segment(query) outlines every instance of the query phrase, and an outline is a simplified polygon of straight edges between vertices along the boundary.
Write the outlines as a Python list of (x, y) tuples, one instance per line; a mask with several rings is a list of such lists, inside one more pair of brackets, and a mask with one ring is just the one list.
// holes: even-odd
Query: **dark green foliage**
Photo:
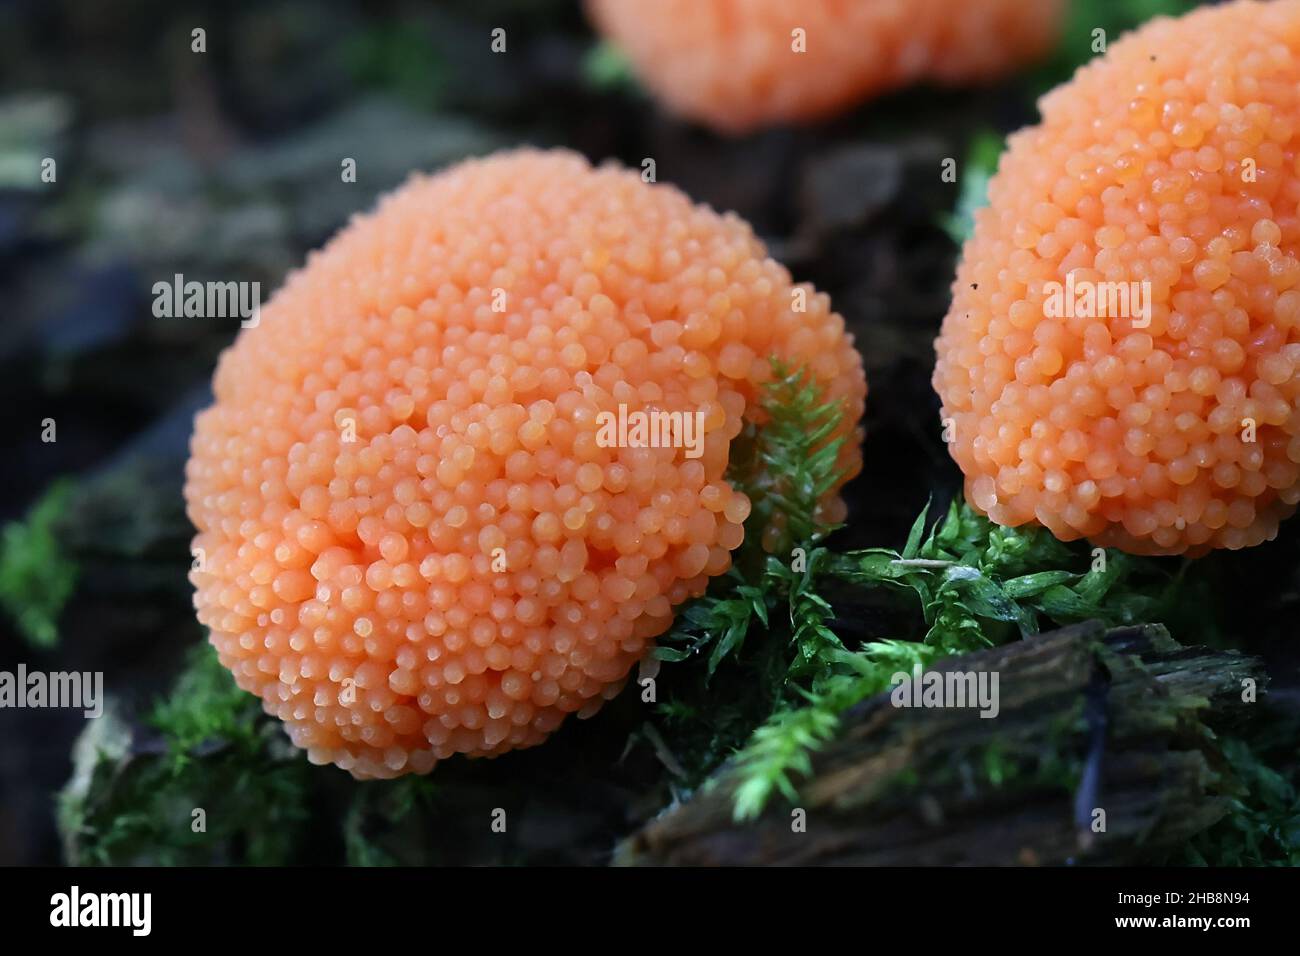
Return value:
[[(902, 552), (879, 548), (839, 554), (818, 549), (809, 559), (809, 572), (797, 579), (801, 616), (794, 618), (795, 633), (806, 635), (796, 649), (808, 659), (796, 672), (804, 682), (791, 710), (780, 706), (737, 757), (746, 778), (737, 795), (737, 816), (757, 815), (773, 790), (792, 795), (791, 778), (807, 771), (809, 751), (835, 732), (838, 714), (856, 702), (887, 689), (896, 673), (907, 674), (936, 660), (1038, 633), (1046, 624), (1063, 625), (1091, 619), (1114, 625), (1164, 621), (1175, 613), (1183, 566), (1172, 572), (1161, 562), (1062, 544), (1043, 528), (1001, 528), (955, 500), (942, 520), (927, 528), (928, 508), (916, 519)], [(916, 597), (927, 629), (921, 641), (870, 640), (850, 654), (826, 625), (834, 610), (815, 591), (835, 578), (863, 587), (883, 587)]]
[[(1265, 733), (1265, 739), (1249, 741), (1237, 738), (1226, 738), (1221, 744), (1238, 789), (1228, 815), (1216, 825), (1197, 835), (1187, 847), (1184, 859), (1171, 862), (1198, 865), (1227, 866), (1300, 866), (1300, 788), (1297, 784), (1295, 735), (1300, 729), (1292, 722), (1274, 723)], [(1284, 773), (1278, 767), (1289, 768)]]
[(418, 815), (428, 816), (434, 809), (436, 784), (431, 777), (408, 776), (390, 781), (370, 781), (357, 787), (343, 822), (343, 833), (347, 862), (356, 866), (393, 866), (401, 863), (393, 850), (384, 845), (388, 832), (375, 832), (381, 824), (384, 831), (395, 830)]
[[(818, 544), (832, 529), (821, 521), (816, 502), (835, 482), (838, 441), (828, 442), (840, 415), (802, 376), (778, 366), (763, 401), (769, 421), (738, 448), (729, 477), (754, 503), (745, 544), (732, 572), (714, 582), (709, 594), (685, 607), (658, 650), (659, 659), (676, 663), (704, 657), (698, 676), (661, 707), (668, 717), (664, 734), (690, 786), (733, 755), (744, 776), (735, 802), (738, 817), (757, 815), (775, 790), (793, 799), (796, 779), (808, 770), (809, 753), (836, 731), (840, 712), (865, 698), (888, 689), (894, 676), (951, 656), (1035, 634), (1045, 627), (1095, 619), (1114, 625), (1169, 621), (1189, 613), (1179, 608), (1186, 562), (1152, 560), (1061, 543), (1042, 527), (1001, 528), (955, 500), (941, 520), (930, 524), (927, 509), (916, 519), (902, 551), (880, 548), (838, 553)], [(918, 640), (899, 635), (868, 635), (849, 648), (835, 628), (835, 611), (827, 592), (836, 581), (858, 588), (883, 588), (917, 602), (925, 628)], [(775, 554), (761, 555), (753, 545), (777, 515), (783, 516), (785, 532)], [(738, 701), (707, 687), (715, 676), (744, 686)], [(1179, 632), (1205, 640), (1212, 623), (1203, 616)]]
[[(681, 617), (691, 650), (712, 645), (708, 671), (740, 647), (753, 620), (772, 621), (771, 642), (788, 633), (783, 658), (788, 665), (763, 696), (772, 702), (770, 714), (737, 756), (745, 779), (737, 794), (736, 814), (745, 818), (759, 812), (774, 789), (791, 798), (794, 778), (807, 770), (809, 752), (835, 732), (840, 711), (889, 687), (893, 676), (939, 659), (1037, 633), (1045, 621), (1060, 625), (1096, 618), (1112, 625), (1164, 620), (1174, 609), (1183, 570), (1171, 571), (1164, 564), (1062, 544), (1043, 528), (1001, 528), (955, 501), (943, 520), (928, 526), (928, 509), (917, 518), (902, 552), (879, 548), (841, 554), (813, 547), (800, 566), (769, 555), (755, 584), (747, 584), (741, 574), (730, 575), (721, 593), (689, 608)], [(835, 578), (863, 587), (884, 587), (916, 596), (927, 629), (922, 640), (871, 639), (850, 653), (831, 626), (835, 611), (820, 589)], [(825, 436), (828, 413), (799, 390), (769, 394), (770, 431), (786, 438), (767, 447), (764, 469), (806, 476), (796, 486), (808, 489), (829, 487), (825, 459), (814, 476), (801, 463), (817, 460), (793, 435)], [(823, 534), (812, 515), (811, 491), (780, 498), (804, 518), (789, 525)], [(810, 408), (818, 411), (818, 428), (807, 424)], [(775, 608), (783, 602), (789, 615), (778, 622)], [(793, 393), (799, 401), (782, 404)]]
[(995, 624), (1015, 625), (1021, 637), (1040, 632), (1043, 618), (1060, 625), (1096, 618), (1111, 626), (1166, 621), (1178, 614), (1179, 590), (1188, 562), (1136, 558), (1121, 552), (1062, 544), (1045, 529), (1035, 526), (1004, 529), (957, 501), (953, 501), (944, 519), (924, 535), (926, 512), (917, 519), (905, 550), (872, 549), (836, 556), (833, 572), (855, 583), (913, 590), (918, 597), (930, 632), (925, 641), (942, 647), (963, 631), (991, 631), (991, 638), (1010, 637)]
[(666, 639), (654, 652), (657, 659), (676, 663), (708, 649), (707, 673), (711, 676), (723, 658), (739, 651), (753, 620), (767, 626), (769, 593), (765, 582), (757, 586), (745, 584), (743, 578), (733, 570), (723, 578), (717, 593), (693, 602), (678, 615), (674, 627)]
[[(712, 582), (709, 593), (679, 610), (674, 628), (658, 643), (657, 658), (675, 663), (702, 656), (706, 664), (678, 677), (679, 691), (660, 706), (668, 726), (665, 733), (688, 786), (696, 784), (734, 750), (789, 695), (798, 693), (799, 681), (819, 670), (842, 645), (827, 624), (832, 608), (812, 587), (824, 553), (812, 545), (833, 530), (822, 517), (817, 503), (838, 479), (836, 464), (843, 439), (831, 437), (843, 414), (836, 403), (824, 401), (815, 383), (774, 360), (772, 380), (766, 385), (763, 405), (769, 420), (760, 428), (749, 428), (734, 444), (728, 479), (749, 497), (752, 508), (734, 570)], [(722, 678), (736, 696), (733, 700), (710, 684), (724, 661), (731, 666)], [(798, 561), (782, 560), (759, 547), (766, 528), (780, 528), (767, 544), (777, 555), (798, 554)], [(762, 630), (760, 647), (746, 648), (747, 635)]]
[[(131, 726), (111, 712), (93, 723), (79, 744), (73, 780), (60, 796), (59, 819), (70, 863), (80, 865), (195, 865), (223, 863), (271, 865), (295, 862), (308, 816), (308, 786), (311, 770), (301, 752), (292, 749), (277, 723), (263, 716), (258, 699), (240, 690), (207, 644), (196, 647), (172, 694), (155, 706), (140, 726)], [(195, 833), (197, 809), (202, 809), (205, 829)]]
[(239, 688), (209, 645), (203, 644), (192, 649), (188, 663), (175, 684), (171, 694), (157, 703), (145, 722), (161, 734), (167, 745), (167, 767), (173, 775), (182, 775), (199, 749), (214, 742), (248, 753), (255, 753), (262, 745), (263, 713), (255, 698)]
[(817, 503), (841, 479), (836, 463), (845, 439), (831, 437), (844, 415), (839, 403), (824, 401), (816, 382), (806, 377), (802, 369), (792, 371), (781, 361), (772, 359), (772, 379), (763, 388), (763, 407), (768, 419), (759, 427), (749, 426), (732, 445), (728, 480), (747, 495), (753, 507), (745, 524), (745, 542), (741, 546), (741, 566), (761, 553), (761, 544), (772, 554), (787, 554), (792, 547), (815, 543), (835, 529), (826, 522)]
[(660, 660), (679, 661), (708, 650), (708, 676), (726, 658), (739, 652), (754, 621), (767, 629), (770, 614), (786, 596), (794, 579), (784, 563), (764, 553), (759, 546), (765, 530), (777, 523), (783, 530), (772, 550), (784, 554), (794, 542), (807, 546), (832, 530), (821, 518), (817, 503), (838, 478), (835, 462), (844, 439), (829, 439), (842, 417), (836, 403), (824, 403), (815, 384), (806, 380), (802, 372), (791, 373), (781, 362), (773, 361), (773, 378), (765, 387), (764, 407), (770, 419), (762, 428), (749, 427), (734, 445), (728, 479), (749, 497), (752, 507), (735, 569), (712, 585), (710, 594), (685, 606), (678, 614), (674, 628), (661, 640), (656, 655)]
[(53, 528), (66, 507), (72, 491), (72, 482), (56, 482), (22, 522), (15, 522), (5, 526), (0, 544), (0, 603), (13, 618), (24, 636), (34, 647), (51, 648), (58, 642), (58, 619), (76, 584), (77, 567), (62, 551)]
[(769, 559), (770, 575), (784, 579), (784, 591), (787, 595), (793, 657), (786, 676), (787, 683), (794, 683), (826, 674), (844, 653), (844, 645), (829, 625), (834, 612), (829, 602), (817, 592), (816, 584), (828, 557), (826, 550), (818, 547), (807, 554), (805, 568), (789, 568), (774, 557)]

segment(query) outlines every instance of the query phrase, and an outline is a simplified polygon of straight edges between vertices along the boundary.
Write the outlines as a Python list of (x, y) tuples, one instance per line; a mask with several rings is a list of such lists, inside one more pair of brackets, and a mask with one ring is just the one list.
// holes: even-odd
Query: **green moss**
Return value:
[(420, 856), (422, 847), (430, 842), (420, 825), (420, 819), (428, 817), (434, 811), (437, 789), (432, 777), (408, 776), (389, 781), (372, 781), (356, 787), (343, 822), (343, 833), (347, 863), (356, 866), (391, 866), (440, 862)]
[(309, 811), (309, 766), (301, 753), (290, 746), (277, 722), (263, 716), (257, 699), (239, 690), (207, 644), (196, 648), (171, 694), (152, 709), (142, 724), (131, 724), (115, 711), (89, 724), (75, 754), (73, 779), (60, 796), (59, 819), (68, 863), (75, 865), (185, 865), (228, 864), (271, 865), (295, 862), (301, 854)]
[(78, 566), (64, 554), (55, 532), (55, 524), (66, 508), (73, 486), (72, 481), (64, 480), (52, 485), (23, 521), (8, 524), (0, 537), (0, 603), (15, 621), (21, 633), (36, 648), (50, 648), (58, 643), (58, 619), (76, 584)]
[(1300, 769), (1296, 765), (1295, 734), (1298, 729), (1293, 721), (1271, 722), (1265, 734), (1251, 740), (1232, 737), (1222, 740), (1223, 751), (1236, 786), (1229, 813), (1217, 824), (1194, 837), (1180, 858), (1168, 862), (1207, 866), (1300, 866)]
[(194, 648), (171, 693), (155, 705), (146, 720), (166, 740), (168, 768), (175, 774), (183, 773), (195, 755), (216, 742), (247, 754), (257, 753), (264, 741), (262, 709), (255, 698), (238, 687), (229, 671), (222, 666), (211, 646), (205, 643)]
[[(774, 792), (793, 800), (796, 779), (809, 772), (811, 753), (837, 732), (841, 711), (889, 687), (892, 674), (1037, 633), (1045, 627), (1095, 619), (1111, 626), (1180, 619), (1184, 637), (1207, 639), (1214, 622), (1187, 599), (1186, 562), (1134, 558), (1116, 551), (1095, 553), (1085, 544), (1065, 545), (1040, 527), (1002, 528), (955, 499), (942, 519), (931, 523), (928, 506), (916, 519), (902, 551), (880, 548), (840, 553), (819, 543), (832, 529), (820, 520), (816, 503), (835, 482), (839, 440), (828, 441), (839, 423), (840, 408), (822, 401), (815, 387), (801, 375), (777, 364), (763, 399), (769, 422), (742, 435), (734, 446), (729, 478), (754, 502), (745, 540), (732, 572), (712, 583), (708, 595), (683, 607), (672, 630), (660, 642), (658, 657), (698, 676), (679, 683), (679, 693), (664, 702), (665, 733), (689, 784), (697, 783), (733, 755), (740, 774), (735, 808), (738, 818), (756, 817)], [(918, 606), (926, 628), (920, 640), (880, 637), (850, 648), (834, 627), (835, 610), (828, 591), (836, 584), (895, 592), (903, 605)], [(777, 515), (784, 519), (784, 535), (774, 554), (764, 555), (754, 544)], [(997, 775), (998, 762), (984, 769)]]
[[(859, 701), (888, 689), (892, 674), (1039, 632), (1043, 627), (1096, 619), (1112, 626), (1187, 617), (1182, 587), (1187, 564), (1138, 559), (1114, 551), (1096, 555), (1082, 545), (1064, 545), (1042, 527), (1002, 528), (955, 500), (942, 520), (929, 525), (928, 508), (916, 519), (903, 550), (873, 549), (839, 554), (818, 548), (809, 558), (807, 571), (799, 575), (778, 565), (768, 569), (768, 578), (785, 580), (784, 593), (789, 596), (797, 666), (791, 669), (795, 694), (779, 694), (773, 712), (737, 756), (742, 779), (735, 796), (737, 817), (754, 818), (775, 790), (791, 798), (794, 778), (808, 773), (811, 753), (838, 729), (838, 714)], [(818, 593), (836, 579), (865, 588), (886, 588), (917, 600), (927, 628), (922, 641), (874, 640), (848, 651), (828, 625), (834, 614), (830, 601)], [(1202, 614), (1196, 626), (1203, 633), (1214, 627)], [(997, 761), (984, 769), (997, 774)]]

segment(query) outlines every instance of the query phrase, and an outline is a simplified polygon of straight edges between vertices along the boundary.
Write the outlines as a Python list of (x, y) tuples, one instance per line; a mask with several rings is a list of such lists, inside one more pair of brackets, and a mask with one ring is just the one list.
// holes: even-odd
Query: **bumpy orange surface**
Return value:
[[(308, 259), (222, 357), (214, 381), (216, 402), (197, 418), (185, 494), (204, 568), (192, 572), (198, 611), (223, 662), (316, 762), (332, 762), (363, 778), (424, 771), (451, 754), (491, 755), (541, 742), (570, 712), (590, 712), (616, 691), (682, 602), (727, 568), (750, 503), (724, 480), (730, 440), (758, 410), (754, 399), (775, 355), (810, 370), (845, 409), (843, 433), (855, 430), (866, 394), (860, 359), (825, 296), (795, 286), (740, 219), (695, 206), (679, 192), (614, 167), (592, 168), (576, 154), (522, 151), (466, 163), (433, 177), (416, 177)], [(619, 447), (601, 438), (599, 417), (624, 410), (702, 412), (705, 436), (699, 457), (682, 447)], [(860, 467), (858, 443), (850, 440), (841, 463), (850, 474)]]
[(640, 79), (675, 112), (730, 132), (776, 123), (809, 120), (833, 114), (871, 96), (918, 81), (958, 84), (996, 77), (1050, 49), (1056, 38), (1065, 0), (652, 0), (587, 0), (593, 21), (630, 59)]
[[(1014, 135), (964, 253), (941, 336), (934, 381), (951, 427), (951, 452), (965, 473), (969, 501), (1002, 525), (1038, 521), (1063, 539), (1085, 537), (1137, 553), (1200, 553), (1214, 547), (1241, 548), (1269, 539), (1300, 500), (1300, 133), (1300, 1), (1239, 3), (1151, 23), (1042, 100), (1042, 124)], [(1137, 293), (1126, 313), (1100, 315), (1100, 301), (1112, 291)], [(1073, 275), (1074, 315), (1049, 303)], [(1097, 303), (1091, 310), (1078, 293), (1092, 283)], [(1148, 282), (1150, 314), (1136, 307)]]

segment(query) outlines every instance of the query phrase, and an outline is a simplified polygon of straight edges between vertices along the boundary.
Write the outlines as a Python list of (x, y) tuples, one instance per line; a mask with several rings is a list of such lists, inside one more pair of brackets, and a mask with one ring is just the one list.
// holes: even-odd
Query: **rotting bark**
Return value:
[[(995, 718), (980, 718), (978, 708), (908, 709), (892, 706), (889, 692), (870, 698), (844, 714), (837, 736), (814, 755), (812, 775), (800, 782), (797, 808), (775, 798), (757, 821), (738, 823), (732, 817), (735, 769), (724, 766), (711, 786), (658, 816), (620, 846), (615, 862), (633, 865), (835, 864), (874, 865), (1118, 863), (1140, 861), (1173, 847), (1222, 818), (1235, 791), (1213, 731), (1247, 722), (1254, 715), (1242, 682), (1266, 683), (1260, 661), (1239, 654), (1177, 644), (1158, 624), (1112, 629), (1092, 621), (939, 663), (932, 670), (998, 673), (1000, 709)], [(795, 826), (800, 808), (806, 813), (806, 833)]]

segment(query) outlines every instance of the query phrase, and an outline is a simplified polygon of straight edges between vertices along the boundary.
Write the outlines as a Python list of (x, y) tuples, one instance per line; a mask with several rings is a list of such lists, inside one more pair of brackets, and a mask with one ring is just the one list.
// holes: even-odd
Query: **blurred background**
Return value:
[[(204, 639), (189, 602), (189, 536), (179, 491), (192, 415), (206, 403), (215, 358), (238, 331), (238, 320), (155, 318), (151, 307), (153, 283), (173, 279), (260, 281), (264, 297), (349, 217), (409, 175), (512, 144), (561, 145), (635, 166), (653, 156), (659, 176), (700, 201), (744, 216), (795, 275), (828, 293), (858, 339), (870, 381), (867, 470), (850, 488), (845, 546), (898, 545), (929, 495), (944, 499), (960, 485), (938, 435), (931, 344), (947, 305), (963, 211), (976, 203), (1005, 133), (1035, 118), (1034, 99), (1088, 57), (1091, 27), (1114, 30), (1189, 4), (1174, 0), (1112, 0), (1076, 4), (1062, 46), (1049, 61), (997, 86), (967, 90), (909, 89), (817, 126), (726, 139), (664, 115), (637, 87), (617, 52), (598, 40), (574, 0), (456, 0), (359, 3), (0, 0), (0, 405), (3, 409), (0, 571), (0, 669), (99, 670), (128, 723), (171, 686), (189, 650)], [(637, 794), (648, 778), (645, 755), (622, 758), (630, 721), (614, 704), (604, 727), (568, 727), (545, 750), (549, 772), (532, 752), (471, 770), (439, 767), (440, 785), (501, 786), (534, 772), (554, 775), (522, 827), (518, 859), (596, 863), (617, 835), (660, 804)], [(56, 863), (66, 858), (56, 825), (56, 793), (73, 775), (73, 745), (86, 723), (75, 710), (0, 710), (0, 864)], [(1267, 601), (1232, 610), (1232, 628), (1282, 674), (1295, 674), (1296, 654), (1279, 639), (1298, 610), (1294, 521), (1279, 540), (1209, 574), (1254, 581)], [(311, 819), (334, 812), (367, 827), (338, 772), (325, 771), (321, 805), (284, 823), (297, 849), (263, 857), (236, 846), (230, 860), (367, 861), (350, 836), (313, 832)], [(585, 764), (601, 768), (576, 798), (562, 779)], [(957, 184), (940, 180), (941, 162), (952, 156), (968, 170)], [(477, 849), (447, 850), (451, 861), (492, 862)], [(508, 53), (491, 53), (490, 30), (507, 29)], [(148, 732), (133, 736), (131, 757), (151, 754)], [(340, 181), (342, 159), (356, 159), (356, 183)], [(206, 30), (206, 53), (191, 52), (193, 29)], [(44, 157), (58, 161), (54, 183), (39, 176)], [(43, 441), (46, 419), (55, 423), (57, 441)]]

